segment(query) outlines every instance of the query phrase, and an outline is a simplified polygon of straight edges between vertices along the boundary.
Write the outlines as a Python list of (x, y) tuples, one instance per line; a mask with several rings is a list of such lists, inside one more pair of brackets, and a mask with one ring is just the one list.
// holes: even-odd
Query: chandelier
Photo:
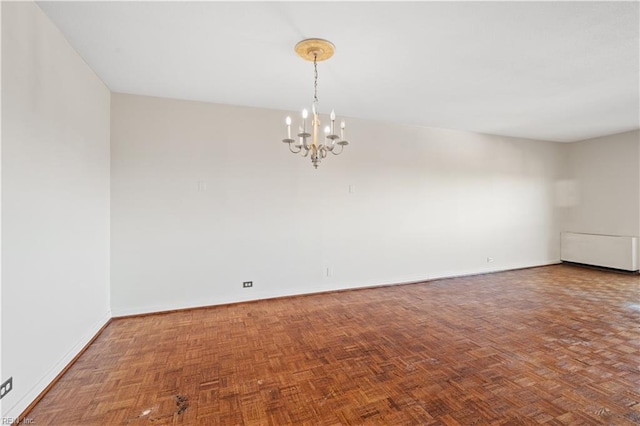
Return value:
[(329, 59), (334, 54), (335, 46), (328, 41), (321, 39), (306, 39), (299, 42), (295, 47), (297, 54), (305, 60), (313, 61), (314, 67), (314, 96), (311, 111), (311, 129), (309, 134), (307, 125), (308, 113), (307, 109), (302, 109), (302, 122), (299, 126), (297, 136), (299, 141), (292, 139), (291, 128), (291, 117), (286, 116), (287, 138), (281, 141), (287, 143), (291, 152), (295, 154), (301, 153), (303, 157), (310, 156), (313, 166), (317, 169), (322, 159), (326, 157), (329, 152), (335, 155), (341, 154), (345, 146), (349, 144), (345, 137), (345, 120), (340, 121), (340, 135), (336, 135), (335, 128), (336, 115), (332, 109), (329, 118), (331, 124), (324, 127), (324, 136), (318, 134), (321, 124), (318, 108), (317, 83), (318, 77), (317, 62)]

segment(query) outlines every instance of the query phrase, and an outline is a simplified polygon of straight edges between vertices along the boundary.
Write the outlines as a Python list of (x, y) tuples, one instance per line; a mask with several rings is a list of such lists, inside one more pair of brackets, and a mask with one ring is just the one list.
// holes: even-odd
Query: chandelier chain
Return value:
[(318, 75), (317, 68), (317, 54), (314, 54), (314, 103), (318, 105), (317, 86)]

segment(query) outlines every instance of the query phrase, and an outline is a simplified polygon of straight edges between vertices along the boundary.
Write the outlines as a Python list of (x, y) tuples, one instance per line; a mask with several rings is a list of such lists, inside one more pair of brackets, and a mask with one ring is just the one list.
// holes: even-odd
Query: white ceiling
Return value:
[(575, 141), (639, 128), (639, 2), (234, 2), (38, 2), (41, 7), (90, 66), (112, 91), (297, 111), (310, 105), (313, 92), (313, 65), (296, 56), (293, 46), (303, 38), (316, 37), (328, 39), (337, 46), (333, 59), (319, 63), (319, 94), (321, 113), (334, 108), (339, 115), (408, 124), (555, 141)]

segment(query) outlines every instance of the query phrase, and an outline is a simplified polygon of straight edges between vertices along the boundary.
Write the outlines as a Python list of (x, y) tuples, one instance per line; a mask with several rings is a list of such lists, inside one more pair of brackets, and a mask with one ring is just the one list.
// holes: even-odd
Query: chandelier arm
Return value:
[(340, 145), (341, 148), (340, 151), (337, 152), (333, 149), (335, 149), (335, 145), (330, 151), (331, 153), (337, 156), (338, 155), (339, 155), (343, 152), (344, 148), (344, 145)]
[(298, 148), (298, 150), (293, 150), (291, 144), (292, 146), (291, 142), (289, 145), (288, 143), (290, 152), (294, 153), (295, 154), (299, 153), (301, 150), (301, 148)]

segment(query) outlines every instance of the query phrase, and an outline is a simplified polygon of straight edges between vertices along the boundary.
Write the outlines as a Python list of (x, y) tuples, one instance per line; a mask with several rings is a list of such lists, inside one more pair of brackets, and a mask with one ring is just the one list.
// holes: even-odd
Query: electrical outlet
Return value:
[(10, 378), (0, 385), (0, 399), (2, 399), (5, 395), (11, 391), (13, 387), (12, 382), (12, 377), (10, 377)]
[(246, 281), (244, 282), (243, 283), (243, 288), (249, 288), (253, 286), (253, 282), (251, 281)]

